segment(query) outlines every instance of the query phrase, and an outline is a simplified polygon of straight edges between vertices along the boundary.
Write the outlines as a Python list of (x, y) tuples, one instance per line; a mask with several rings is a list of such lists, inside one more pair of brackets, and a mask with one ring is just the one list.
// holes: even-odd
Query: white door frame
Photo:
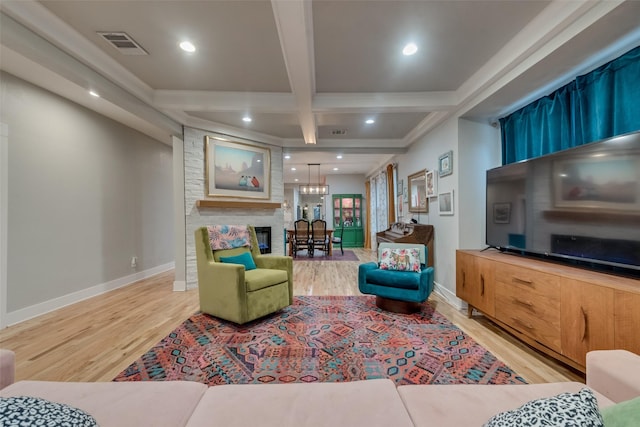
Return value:
[(0, 329), (6, 328), (7, 302), (7, 253), (8, 231), (8, 129), (8, 125), (0, 122)]
[(182, 139), (175, 136), (172, 137), (173, 157), (173, 195), (174, 217), (174, 254), (175, 266), (174, 270), (175, 274), (173, 288), (174, 291), (186, 291), (186, 230), (185, 199), (184, 166), (184, 143)]

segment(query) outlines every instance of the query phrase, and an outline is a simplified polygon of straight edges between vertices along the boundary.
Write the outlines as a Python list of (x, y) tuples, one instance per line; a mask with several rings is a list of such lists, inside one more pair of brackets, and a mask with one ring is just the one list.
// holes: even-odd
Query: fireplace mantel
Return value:
[(218, 200), (202, 199), (196, 201), (196, 206), (200, 208), (233, 208), (256, 209), (277, 209), (281, 208), (282, 203), (272, 202), (242, 201), (228, 201)]

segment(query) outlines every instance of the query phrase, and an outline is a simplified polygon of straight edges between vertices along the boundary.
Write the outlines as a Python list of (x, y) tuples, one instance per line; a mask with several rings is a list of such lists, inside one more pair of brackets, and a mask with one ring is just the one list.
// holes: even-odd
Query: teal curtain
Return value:
[(537, 100), (504, 118), (500, 119), (502, 139), (502, 161), (506, 164), (535, 157), (621, 134), (640, 130), (640, 46), (614, 60), (583, 76), (579, 76), (573, 81), (549, 95)]
[(576, 81), (576, 103), (577, 139), (583, 143), (591, 142), (640, 129), (640, 46), (619, 58), (586, 75), (578, 77)]

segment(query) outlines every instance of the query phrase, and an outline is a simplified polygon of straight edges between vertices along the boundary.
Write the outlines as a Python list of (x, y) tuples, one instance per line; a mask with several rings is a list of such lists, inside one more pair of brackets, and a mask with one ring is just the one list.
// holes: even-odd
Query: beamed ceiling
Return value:
[[(640, 1), (445, 0), (441, 1), (284, 0), (230, 1), (209, 0), (53, 1), (3, 0), (0, 4), (2, 15), (0, 68), (122, 122), (167, 143), (180, 132), (183, 124), (283, 147), (291, 159), (285, 161), (285, 182), (307, 177), (307, 163), (321, 163), (321, 174), (369, 174), (451, 116), (489, 123), (640, 44)], [(98, 32), (126, 32), (148, 55), (124, 55), (100, 36)], [(178, 48), (179, 41), (189, 39), (198, 49), (190, 55)], [(407, 42), (415, 42), (419, 51), (410, 57), (400, 52)], [(100, 91), (101, 99), (88, 99), (88, 89)], [(241, 118), (251, 116), (250, 124)]]

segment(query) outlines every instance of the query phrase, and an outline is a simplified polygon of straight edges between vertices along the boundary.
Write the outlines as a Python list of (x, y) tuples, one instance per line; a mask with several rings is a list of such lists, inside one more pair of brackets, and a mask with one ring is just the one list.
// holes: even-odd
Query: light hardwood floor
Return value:
[[(0, 330), (0, 347), (15, 350), (17, 362), (17, 380), (26, 379), (60, 381), (109, 381), (188, 317), (198, 310), (198, 291), (173, 292), (173, 270), (19, 324)], [(531, 383), (562, 381), (584, 381), (582, 375), (575, 372), (521, 343), (480, 315), (470, 318), (434, 293), (429, 299), (441, 313)], [(357, 266), (362, 262), (375, 260), (373, 251), (354, 249), (360, 260), (356, 262), (294, 261), (294, 294), (299, 295), (360, 295), (357, 286)]]

